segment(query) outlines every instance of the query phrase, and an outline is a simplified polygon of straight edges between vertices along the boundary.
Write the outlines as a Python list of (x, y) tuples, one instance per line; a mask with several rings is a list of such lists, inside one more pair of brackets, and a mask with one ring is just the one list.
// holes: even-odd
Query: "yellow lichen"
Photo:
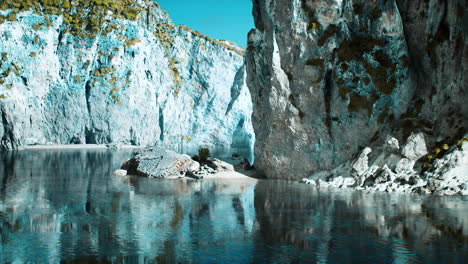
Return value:
[(456, 145), (457, 145), (457, 147), (461, 148), (467, 141), (468, 143), (468, 138), (464, 138), (460, 140), (459, 140)]
[[(246, 53), (245, 52), (242, 48), (238, 47), (237, 48), (233, 47), (236, 45), (232, 42), (228, 41), (224, 41), (211, 38), (207, 36), (184, 25), (182, 25), (179, 27), (191, 33), (196, 36), (206, 40), (207, 41), (217, 44), (221, 46), (242, 56)], [(228, 45), (224, 42), (228, 42), (232, 45)]]
[[(118, 19), (124, 19), (133, 21), (139, 19), (139, 14), (145, 10), (145, 7), (138, 4), (137, 0), (67, 0), (63, 1), (59, 0), (39, 0), (35, 1), (29, 0), (20, 1), (12, 0), (2, 0), (0, 7), (1, 10), (12, 10), (7, 17), (0, 16), (0, 24), (6, 20), (11, 21), (16, 21), (16, 14), (23, 11), (31, 10), (37, 15), (44, 16), (45, 23), (36, 23), (32, 28), (37, 30), (44, 26), (50, 27), (53, 25), (49, 18), (50, 15), (57, 16), (62, 15), (67, 28), (65, 31), (74, 36), (78, 36), (88, 38), (96, 36), (96, 32), (102, 32), (102, 26), (108, 24), (107, 17), (111, 14), (112, 17)], [(151, 1), (145, 1), (145, 5), (151, 5)], [(112, 28), (106, 32), (114, 30)]]
[(133, 38), (135, 39), (128, 40), (124, 42), (124, 46), (130, 47), (135, 45), (141, 42), (142, 41), (137, 38)]
[(96, 76), (103, 76), (113, 72), (115, 72), (115, 68), (113, 66), (111, 67), (106, 67), (97, 69), (93, 71), (93, 74)]

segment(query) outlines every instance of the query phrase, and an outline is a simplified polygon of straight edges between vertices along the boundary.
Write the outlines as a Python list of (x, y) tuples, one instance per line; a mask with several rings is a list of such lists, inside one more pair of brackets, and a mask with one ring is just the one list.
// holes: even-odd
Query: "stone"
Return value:
[(118, 176), (123, 177), (127, 175), (127, 171), (126, 170), (118, 169), (119, 170), (115, 170), (113, 174), (114, 176)]
[(402, 150), (402, 154), (406, 157), (412, 161), (416, 161), (427, 154), (428, 154), (424, 137), (425, 136), (421, 133), (415, 133), (411, 134)]
[(200, 165), (197, 161), (192, 160), (190, 156), (183, 154), (179, 154), (173, 151), (156, 147), (136, 151), (131, 159), (127, 161), (122, 165), (122, 169), (127, 170), (128, 174), (153, 178), (177, 178), (184, 177), (186, 173), (195, 174), (200, 170)]
[(343, 185), (344, 188), (348, 188), (354, 186), (356, 182), (354, 178), (349, 177), (345, 177), (347, 178), (344, 178)]
[(414, 166), (415, 162), (414, 160), (411, 160), (407, 158), (403, 158), (396, 164), (395, 171), (397, 174), (401, 174), (407, 171), (412, 171)]
[(366, 172), (369, 168), (368, 161), (368, 156), (372, 151), (372, 149), (368, 147), (366, 147), (361, 153), (357, 159), (354, 162), (352, 166), (353, 169), (355, 173), (359, 176), (360, 176)]
[(224, 171), (235, 171), (234, 168), (234, 166), (228, 163), (218, 159), (214, 159), (209, 162), (209, 166), (214, 170), (219, 172)]
[(397, 153), (398, 153), (400, 149), (398, 140), (395, 138), (393, 137), (386, 141), (385, 149), (390, 152)]
[[(56, 144), (96, 144), (152, 146), (157, 145), (173, 149), (197, 150), (201, 141), (211, 149), (243, 148), (252, 151), (254, 139), (253, 129), (251, 124), (252, 102), (246, 83), (243, 49), (233, 43), (213, 39), (185, 26), (174, 24), (167, 13), (154, 1), (131, 0), (119, 2), (143, 9), (133, 20), (109, 15), (105, 22), (107, 32), (92, 34), (83, 26), (84, 37), (66, 31), (74, 27), (65, 20), (70, 12), (78, 14), (83, 21), (90, 21), (89, 4), (63, 11), (54, 7), (54, 14), (42, 8), (40, 13), (26, 10), (16, 14), (17, 21), (0, 21), (0, 53), (6, 53), (0, 64), (0, 115), (2, 119), (0, 129), (1, 149), (15, 149), (25, 145), (51, 143)], [(7, 2), (0, 7), (2, 13), (18, 7)], [(36, 28), (43, 20), (50, 21), (50, 25)], [(106, 6), (100, 5), (92, 10), (99, 12)], [(40, 8), (46, 1), (36, 3)], [(2, 75), (6, 72), (12, 72), (7, 76)], [(80, 7), (84, 10), (72, 10)]]
[(394, 178), (393, 172), (389, 169), (387, 165), (384, 165), (377, 174), (375, 179), (375, 183), (378, 184), (387, 182)]
[(427, 179), (428, 188), (433, 192), (440, 195), (452, 195), (459, 194), (463, 195), (467, 192), (468, 186), (467, 187), (468, 177), (468, 144), (464, 144), (462, 147), (454, 149), (446, 154), (441, 159), (434, 163), (434, 164), (430, 170), (424, 172), (423, 178)]

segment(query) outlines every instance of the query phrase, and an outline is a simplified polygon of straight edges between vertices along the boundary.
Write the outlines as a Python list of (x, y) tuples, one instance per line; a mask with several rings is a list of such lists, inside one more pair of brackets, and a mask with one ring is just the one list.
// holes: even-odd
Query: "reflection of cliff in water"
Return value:
[[(156, 261), (170, 263), (191, 259), (209, 259), (224, 251), (226, 260), (236, 259), (236, 252), (230, 252), (226, 241), (248, 241), (251, 232), (255, 215), (253, 204), (254, 181), (249, 183), (209, 181), (159, 180), (135, 177), (116, 177), (111, 174), (131, 154), (131, 150), (110, 151), (106, 150), (54, 150), (48, 151), (3, 152), (0, 167), (0, 226), (1, 246), (0, 263), (17, 260), (21, 262), (32, 259), (42, 262), (58, 262), (65, 259), (86, 262), (102, 258), (117, 263), (120, 255), (127, 261)], [(245, 253), (250, 249), (244, 247)]]
[[(320, 192), (307, 186), (303, 186), (274, 181), (264, 181), (258, 183), (255, 190), (256, 221), (259, 228), (256, 235), (257, 245), (261, 245), (260, 241), (268, 242), (261, 248), (257, 248), (258, 254), (269, 251), (268, 255), (262, 257), (274, 261), (284, 262), (337, 263), (398, 263), (394, 261), (421, 261), (425, 263), (438, 263), (442, 260), (452, 263), (463, 263), (468, 251), (468, 203), (457, 197), (431, 197), (403, 195), (399, 196), (386, 194), (368, 194), (361, 192)], [(289, 249), (290, 254), (284, 255), (285, 246)]]
[(131, 154), (131, 150), (53, 150), (41, 151), (2, 152), (0, 167), (0, 263), (33, 260), (40, 263), (73, 261), (80, 263), (101, 260), (116, 263), (152, 263), (202, 262), (247, 263), (413, 263), (462, 263), (468, 249), (468, 202), (459, 197), (432, 197), (323, 191), (319, 192), (306, 185), (280, 181), (178, 180), (160, 180), (136, 177), (116, 177), (111, 174)]

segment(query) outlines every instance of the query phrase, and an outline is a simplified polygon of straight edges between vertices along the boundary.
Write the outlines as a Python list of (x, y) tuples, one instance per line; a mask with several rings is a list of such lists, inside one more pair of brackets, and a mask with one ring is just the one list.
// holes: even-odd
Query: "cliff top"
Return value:
[[(141, 13), (146, 12), (150, 12), (150, 9), (163, 11), (157, 2), (146, 0), (63, 0), (27, 0), (19, 2), (15, 0), (4, 0), (0, 5), (0, 24), (8, 21), (12, 22), (17, 21), (19, 13), (26, 11), (31, 11), (36, 15), (45, 17), (44, 21), (36, 21), (32, 29), (38, 30), (43, 27), (50, 27), (53, 25), (48, 17), (49, 15), (63, 16), (64, 22), (66, 26), (65, 33), (84, 38), (93, 38), (100, 34), (106, 34), (119, 29), (119, 26), (111, 21), (112, 19), (122, 19), (132, 21), (142, 19)], [(244, 55), (244, 49), (229, 41), (213, 39), (182, 24), (180, 28), (208, 41), (215, 43), (223, 47), (240, 55)], [(173, 23), (165, 12), (167, 19), (164, 24)]]

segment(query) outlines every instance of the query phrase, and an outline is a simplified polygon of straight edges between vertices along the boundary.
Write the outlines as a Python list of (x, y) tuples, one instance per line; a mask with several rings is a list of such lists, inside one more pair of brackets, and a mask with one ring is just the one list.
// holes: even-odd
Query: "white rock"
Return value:
[(334, 187), (341, 188), (344, 182), (344, 178), (341, 176), (337, 176), (339, 177), (334, 178), (332, 182), (330, 182), (330, 186), (331, 185)]
[(395, 138), (393, 137), (388, 140), (387, 139), (386, 145), (387, 146), (385, 146), (387, 150), (394, 152), (398, 151), (400, 149), (398, 140)]
[(428, 153), (425, 142), (424, 135), (421, 133), (412, 133), (408, 139), (407, 138), (407, 142), (403, 148), (402, 153), (404, 156), (411, 160), (415, 161), (419, 159)]
[(403, 158), (396, 164), (395, 171), (398, 174), (404, 173), (406, 171), (412, 171), (414, 166), (415, 162), (414, 160), (411, 160), (407, 158)]
[(356, 182), (354, 178), (350, 177), (345, 177), (347, 178), (344, 178), (343, 182), (343, 186), (344, 188), (348, 188), (354, 185), (355, 185)]
[(218, 159), (213, 159), (211, 162), (214, 167), (213, 169), (219, 171), (235, 171), (234, 166), (228, 163)]
[(354, 161), (352, 167), (355, 173), (359, 176), (361, 175), (369, 169), (368, 162), (368, 153), (369, 155), (372, 151), (372, 149), (368, 147), (366, 147), (361, 153), (358, 158)]
[(329, 187), (330, 185), (329, 183), (321, 179), (319, 179), (317, 185), (320, 187)]
[(125, 170), (119, 169), (115, 171), (114, 171), (113, 175), (122, 177), (127, 175), (127, 171)]

